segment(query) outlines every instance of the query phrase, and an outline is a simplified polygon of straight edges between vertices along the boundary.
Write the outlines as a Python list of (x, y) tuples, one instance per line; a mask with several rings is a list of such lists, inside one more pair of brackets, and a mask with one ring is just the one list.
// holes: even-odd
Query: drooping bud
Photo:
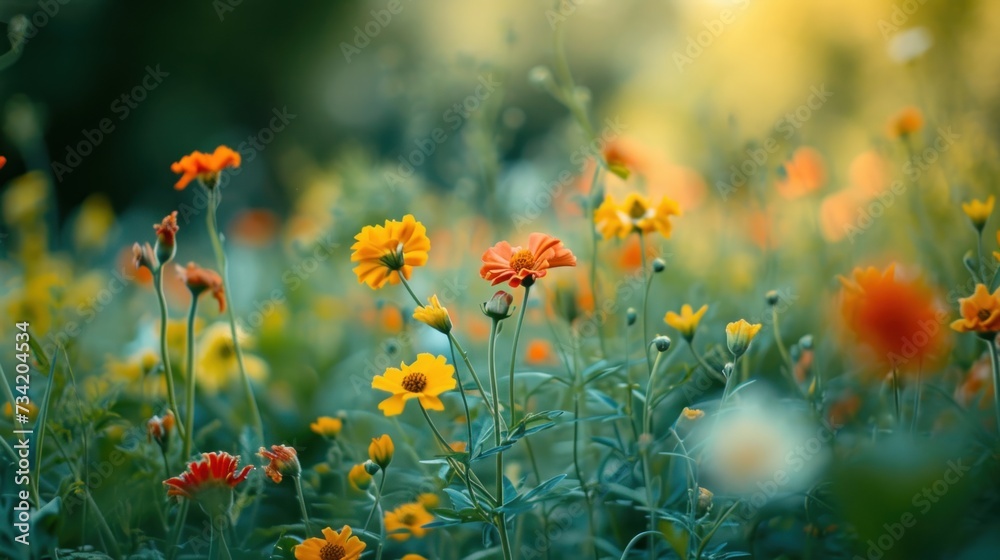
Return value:
[(482, 310), (485, 315), (495, 320), (502, 320), (511, 316), (512, 311), (511, 307), (514, 298), (511, 294), (503, 290), (496, 292), (490, 300), (482, 305)]

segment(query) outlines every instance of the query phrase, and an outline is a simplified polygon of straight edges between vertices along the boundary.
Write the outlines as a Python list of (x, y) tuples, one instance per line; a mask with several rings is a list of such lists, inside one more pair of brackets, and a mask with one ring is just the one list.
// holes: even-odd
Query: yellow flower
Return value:
[(692, 409), (685, 407), (682, 412), (682, 416), (686, 419), (692, 421), (697, 420), (705, 416), (705, 414), (702, 410), (696, 409)]
[(401, 560), (427, 560), (426, 558), (420, 555), (411, 553), (403, 556)]
[(360, 283), (366, 283), (373, 289), (381, 288), (387, 282), (398, 285), (400, 273), (406, 280), (410, 278), (413, 267), (426, 264), (430, 247), (430, 241), (426, 234), (426, 227), (411, 215), (405, 215), (401, 221), (386, 220), (384, 226), (365, 226), (360, 233), (355, 236), (356, 242), (352, 246), (351, 261), (360, 263), (353, 269)]
[(433, 521), (434, 517), (419, 503), (408, 503), (400, 506), (394, 510), (386, 512), (384, 520), (385, 529), (391, 539), (399, 541), (404, 541), (412, 537), (421, 538), (429, 531), (422, 527)]
[(442, 333), (447, 334), (452, 330), (453, 324), (447, 309), (441, 306), (437, 295), (432, 295), (429, 299), (430, 303), (426, 306), (417, 307), (412, 314), (413, 318), (437, 330)]
[(738, 322), (732, 322), (727, 325), (726, 330), (728, 347), (735, 357), (738, 357), (745, 353), (753, 339), (762, 327), (762, 324), (751, 324), (741, 318)]
[(86, 250), (102, 250), (106, 245), (110, 230), (114, 224), (115, 218), (114, 212), (108, 199), (103, 193), (96, 193), (85, 199), (74, 222), (72, 239), (76, 248)]
[[(975, 199), (967, 203), (962, 203), (962, 209), (977, 230), (981, 231), (988, 220), (994, 208), (995, 199), (994, 195), (990, 195), (985, 202)], [(997, 236), (1000, 237), (1000, 232)]]
[(294, 551), (296, 560), (357, 560), (366, 547), (366, 543), (362, 542), (358, 537), (352, 535), (351, 527), (345, 525), (339, 533), (328, 527), (322, 530), (324, 538), (308, 538), (301, 544), (295, 547)]
[(990, 295), (988, 288), (983, 284), (977, 284), (974, 294), (968, 297), (959, 299), (962, 318), (954, 321), (950, 324), (952, 329), (959, 332), (975, 332), (989, 336), (996, 332), (1000, 331), (1000, 287)]
[(356, 464), (349, 470), (348, 478), (350, 485), (354, 488), (360, 491), (366, 490), (372, 484), (372, 476), (368, 473), (363, 464)]
[(460, 453), (465, 452), (467, 447), (467, 443), (463, 441), (454, 441), (449, 444), (450, 449), (455, 452)]
[(437, 507), (440, 503), (440, 499), (436, 494), (432, 493), (422, 493), (417, 496), (417, 502), (426, 508), (430, 508), (429, 509)]
[(890, 118), (887, 124), (888, 134), (892, 137), (905, 137), (918, 131), (922, 128), (924, 123), (922, 114), (920, 110), (913, 106), (906, 106)]
[(16, 227), (24, 227), (35, 223), (46, 209), (47, 205), (49, 186), (47, 175), (40, 171), (33, 171), (16, 178), (11, 181), (2, 198), (2, 213), (5, 221), (8, 225)]
[[(232, 339), (230, 327), (227, 323), (219, 322), (208, 327), (196, 345), (197, 352), (195, 370), (199, 388), (210, 394), (217, 392), (239, 376), (239, 365)], [(247, 374), (254, 382), (266, 379), (268, 372), (268, 365), (260, 358), (245, 352), (250, 343), (250, 336), (238, 328), (238, 335), (244, 353), (243, 357)]]
[(394, 443), (388, 434), (384, 434), (378, 438), (373, 438), (369, 448), (369, 459), (374, 463), (384, 470), (388, 467), (392, 460), (394, 453)]
[(402, 413), (407, 401), (416, 398), (425, 409), (434, 410), (444, 410), (444, 406), (438, 395), (455, 388), (454, 367), (446, 363), (445, 356), (434, 356), (428, 353), (420, 353), (415, 362), (409, 365), (401, 362), (401, 369), (388, 368), (383, 375), (375, 376), (372, 383), (372, 388), (392, 393), (392, 395), (380, 403), (378, 407), (387, 416), (394, 416)]
[(692, 307), (688, 304), (682, 305), (680, 315), (671, 311), (666, 313), (664, 319), (665, 323), (679, 331), (685, 339), (689, 341), (693, 338), (700, 321), (707, 310), (708, 306), (706, 305), (701, 306), (697, 312), (693, 312)]
[(680, 207), (677, 202), (667, 197), (663, 197), (658, 205), (654, 206), (650, 200), (636, 193), (630, 193), (622, 204), (618, 204), (609, 194), (595, 212), (594, 218), (597, 229), (606, 240), (616, 236), (622, 238), (633, 232), (650, 233), (657, 230), (666, 238), (670, 237), (672, 230), (672, 226), (669, 220), (670, 216), (681, 216)]
[(340, 419), (327, 416), (321, 416), (314, 422), (310, 424), (310, 429), (317, 434), (326, 437), (333, 438), (339, 435), (343, 426), (343, 421)]

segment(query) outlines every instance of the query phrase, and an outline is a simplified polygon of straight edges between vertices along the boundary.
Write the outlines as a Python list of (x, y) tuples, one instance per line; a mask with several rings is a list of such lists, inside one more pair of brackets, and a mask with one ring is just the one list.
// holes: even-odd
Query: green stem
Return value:
[(530, 285), (524, 285), (525, 289), (521, 307), (516, 325), (511, 351), (510, 368), (508, 380), (509, 388), (510, 426), (513, 427), (516, 423), (515, 396), (515, 391), (514, 374), (519, 338), (521, 331), (528, 304), (528, 300), (530, 293)]
[[(498, 387), (495, 354), (496, 339), (499, 322), (496, 318), (492, 320), (488, 349), (488, 359), (494, 412), (493, 416), (494, 424), (494, 442), (496, 447), (501, 446), (501, 417), (498, 398)], [(505, 503), (503, 488), (503, 451), (495, 453), (495, 466), (496, 470), (495, 483), (495, 500), (498, 508)], [(499, 513), (494, 516), (494, 521), (499, 531), (502, 549), (505, 560), (512, 560), (507, 531), (505, 514)]]
[(221, 200), (221, 192), (216, 188), (207, 188), (209, 204), (207, 215), (207, 226), (216, 262), (222, 277), (225, 296), (231, 300), (227, 306), (227, 315), (241, 379), (255, 433), (259, 442), (264, 442), (262, 417), (254, 395), (250, 380), (247, 374), (241, 345), (239, 340), (234, 310), (232, 303), (232, 293), (228, 271), (228, 264), (218, 229), (216, 210)]
[[(658, 352), (656, 359), (650, 369), (646, 392), (643, 423), (643, 432), (646, 439), (645, 447), (640, 443), (640, 450), (643, 460), (643, 465), (647, 503), (650, 518), (649, 525), (649, 531), (656, 531), (656, 516), (655, 511), (657, 506), (653, 503), (651, 470), (650, 465), (650, 452), (652, 444), (652, 402), (655, 374), (658, 370), (660, 361), (665, 352)], [(649, 540), (649, 560), (655, 559), (655, 540), (651, 534)], [(648, 352), (648, 345), (644, 349)]]
[[(595, 169), (592, 177), (590, 189), (587, 195), (587, 202), (586, 206), (589, 214), (589, 234), (592, 244), (592, 257), (590, 265), (590, 281), (592, 298), (595, 303), (600, 300), (599, 296), (597, 274), (598, 252), (598, 237), (596, 229), (596, 211), (598, 202), (595, 198), (595, 190), (599, 180), (602, 167), (600, 162), (595, 162)], [(602, 325), (598, 325), (599, 342), (601, 351), (601, 358), (608, 358), (604, 329)]]
[(490, 414), (494, 416), (495, 410), (492, 404), (487, 398), (487, 392), (481, 380), (470, 361), (468, 354), (460, 344), (455, 336), (451, 333), (448, 333), (449, 339), (462, 358), (474, 381), (483, 401), (486, 405)]
[(983, 236), (982, 229), (979, 229), (977, 233), (977, 243), (978, 261), (980, 276), (983, 280), (985, 282), (987, 274), (986, 269), (986, 265), (984, 257), (983, 242)]
[(644, 292), (641, 317), (643, 334), (643, 350), (650, 376), (652, 375), (652, 364), (649, 357), (649, 346), (651, 342), (648, 332), (648, 322), (647, 311), (648, 297), (651, 284), (651, 276), (648, 271), (647, 266), (647, 260), (645, 248), (645, 239), (643, 234), (640, 230), (639, 235), (641, 262), (644, 287)]
[(695, 559), (700, 560), (702, 554), (717, 530), (720, 528), (725, 519), (729, 517), (733, 513), (740, 502), (737, 500), (719, 519), (708, 533), (702, 540), (696, 553)]
[(154, 283), (161, 313), (160, 330), (160, 340), (161, 358), (167, 383), (168, 405), (176, 420), (178, 433), (186, 437), (187, 431), (181, 421), (181, 416), (176, 402), (173, 373), (169, 356), (167, 340), (168, 322), (168, 310), (163, 288), (163, 273), (162, 268), (154, 273)]
[(186, 397), (185, 424), (189, 429), (185, 432), (182, 458), (185, 462), (191, 456), (194, 428), (194, 416), (195, 400), (196, 378), (194, 368), (194, 329), (199, 295), (192, 292), (192, 298), (187, 325), (186, 374), (186, 382), (185, 393)]
[(665, 352), (658, 352), (650, 373), (647, 384), (644, 411), (644, 417), (642, 427), (645, 434), (652, 435), (652, 413), (653, 405), (652, 401), (655, 375), (659, 368), (660, 361)]
[[(584, 495), (585, 503), (587, 508), (589, 532), (595, 560), (599, 559), (599, 554), (596, 542), (596, 535), (594, 523), (594, 508), (588, 485), (583, 474), (579, 459), (579, 445), (581, 421), (581, 415), (584, 414), (582, 403), (584, 399), (582, 394), (585, 390), (585, 385), (577, 359), (577, 354), (574, 350), (573, 368), (575, 381), (573, 386), (574, 396), (573, 449), (572, 447), (574, 469)], [(578, 347), (579, 343), (578, 337), (574, 329), (573, 337), (574, 347)]]
[(363, 531), (366, 531), (376, 511), (379, 507), (382, 494), (386, 478), (386, 472), (383, 468), (381, 471), (382, 475), (379, 484), (373, 487), (374, 489), (374, 499), (373, 504), (365, 523), (363, 527)]
[(997, 419), (998, 429), (1000, 429), (1000, 353), (995, 340), (986, 340), (989, 346), (994, 384), (994, 396), (995, 412)]
[(898, 369), (894, 364), (892, 367), (892, 383), (894, 399), (895, 419), (897, 426), (901, 426), (902, 424), (900, 396), (900, 388), (898, 374)]
[(309, 536), (313, 534), (311, 527), (309, 516), (307, 510), (301, 483), (301, 476), (294, 476), (295, 485), (299, 504), (306, 531), (306, 535)]
[(798, 386), (794, 377), (794, 365), (790, 356), (783, 342), (780, 330), (778, 312), (776, 306), (771, 306), (772, 314), (772, 318), (775, 340), (779, 353), (787, 368), (789, 379), (793, 385)]

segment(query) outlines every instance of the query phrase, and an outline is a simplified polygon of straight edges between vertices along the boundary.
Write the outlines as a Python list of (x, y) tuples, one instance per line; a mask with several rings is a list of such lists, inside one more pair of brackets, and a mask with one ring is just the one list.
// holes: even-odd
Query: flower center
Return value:
[(327, 544), (320, 550), (320, 556), (321, 560), (342, 560), (346, 555), (346, 551), (343, 546), (331, 544)]
[(412, 525), (416, 523), (416, 518), (414, 514), (410, 513), (406, 513), (400, 517), (400, 521), (405, 525)]
[(632, 203), (628, 210), (628, 214), (633, 220), (641, 218), (645, 216), (647, 209), (644, 203), (637, 199), (632, 201)]
[(234, 356), (235, 352), (234, 346), (229, 342), (222, 344), (219, 348), (219, 355), (220, 359), (224, 360), (228, 360)]
[(991, 315), (990, 311), (986, 309), (980, 309), (977, 314), (978, 318), (982, 321), (984, 321), (988, 320)]
[(524, 269), (529, 268), (534, 264), (534, 255), (529, 249), (520, 249), (511, 256), (509, 263), (510, 267), (516, 272), (519, 272)]
[(393, 250), (387, 250), (380, 260), (385, 266), (391, 270), (400, 270), (404, 265), (404, 244), (395, 240), (390, 240), (390, 244), (395, 244)]
[(407, 392), (416, 393), (422, 392), (426, 388), (427, 382), (427, 378), (425, 374), (417, 372), (412, 372), (405, 376), (402, 382), (402, 386)]

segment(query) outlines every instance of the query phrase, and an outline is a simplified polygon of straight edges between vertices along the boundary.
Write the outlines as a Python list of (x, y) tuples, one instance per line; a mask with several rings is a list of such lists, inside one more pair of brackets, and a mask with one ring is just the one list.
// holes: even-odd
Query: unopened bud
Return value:
[(511, 316), (511, 305), (514, 299), (512, 295), (504, 290), (501, 290), (496, 292), (490, 300), (482, 305), (482, 310), (485, 315), (495, 320), (502, 320)]
[(626, 320), (627, 326), (632, 326), (636, 323), (637, 319), (637, 312), (635, 308), (629, 307), (626, 312)]
[(733, 362), (729, 362), (724, 365), (722, 373), (727, 379), (732, 375), (735, 366)]
[(663, 259), (658, 257), (652, 261), (652, 266), (654, 273), (659, 273), (663, 272), (666, 268), (666, 263)]
[(768, 305), (774, 307), (779, 301), (779, 294), (777, 290), (769, 290), (765, 295), (765, 299)]
[(653, 339), (652, 343), (656, 348), (658, 352), (665, 352), (670, 349), (671, 343), (671, 339), (664, 335), (660, 335)]

